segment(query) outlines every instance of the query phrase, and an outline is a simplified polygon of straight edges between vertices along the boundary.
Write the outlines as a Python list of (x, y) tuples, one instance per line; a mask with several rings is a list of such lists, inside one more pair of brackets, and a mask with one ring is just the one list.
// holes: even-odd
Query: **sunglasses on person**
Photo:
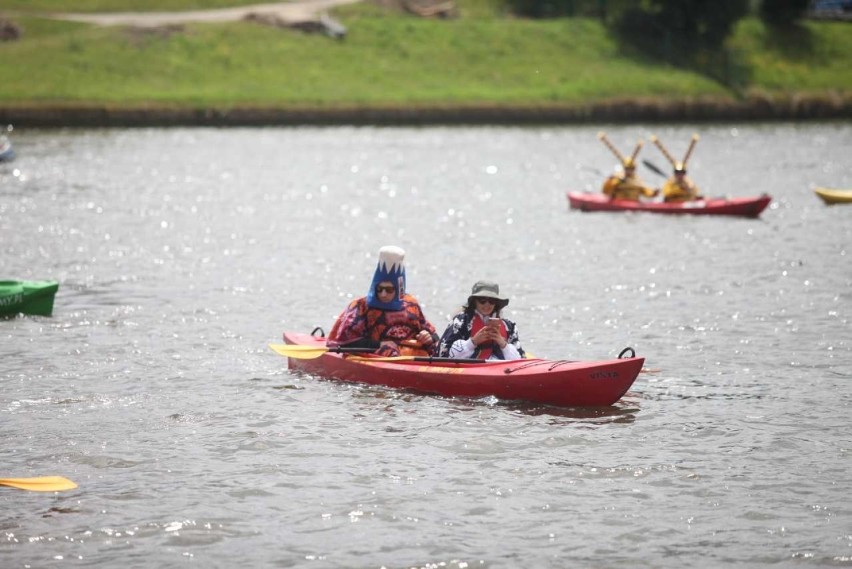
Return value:
[(386, 293), (394, 293), (396, 289), (395, 288), (394, 286), (379, 285), (375, 288), (375, 292), (378, 294), (385, 292)]
[(488, 303), (489, 304), (496, 305), (496, 300), (492, 298), (491, 298), (478, 297), (473, 300), (477, 303), (484, 304)]

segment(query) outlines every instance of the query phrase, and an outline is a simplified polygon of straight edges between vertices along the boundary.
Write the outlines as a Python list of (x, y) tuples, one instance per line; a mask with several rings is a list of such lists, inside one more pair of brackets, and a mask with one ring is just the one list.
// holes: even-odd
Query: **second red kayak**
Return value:
[(571, 361), (536, 359), (525, 359), (510, 361), (453, 360), (449, 359), (407, 356), (386, 358), (354, 353), (339, 353), (326, 346), (325, 338), (304, 334), (284, 332), (284, 344), (269, 345), (274, 351), (289, 358), (289, 368), (339, 380), (386, 386), (451, 397), (477, 397), (494, 396), (502, 400), (520, 400), (559, 406), (609, 406), (618, 401), (631, 386), (642, 369), (644, 357), (632, 357), (600, 361)]
[(719, 215), (753, 217), (758, 217), (771, 202), (771, 197), (767, 195), (752, 197), (723, 199), (719, 198), (707, 199), (685, 202), (640, 202), (628, 200), (611, 199), (603, 194), (572, 192), (568, 192), (567, 196), (571, 208), (583, 211), (638, 211), (670, 214)]

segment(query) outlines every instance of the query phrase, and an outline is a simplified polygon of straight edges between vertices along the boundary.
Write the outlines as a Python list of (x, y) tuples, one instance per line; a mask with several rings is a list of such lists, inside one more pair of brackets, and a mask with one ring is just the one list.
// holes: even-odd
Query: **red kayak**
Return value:
[(771, 203), (771, 197), (765, 194), (755, 197), (725, 199), (721, 198), (704, 199), (686, 202), (640, 202), (628, 200), (611, 199), (603, 194), (568, 192), (567, 195), (571, 208), (583, 211), (640, 211), (671, 214), (716, 215), (756, 217)]
[(339, 380), (385, 386), (450, 397), (477, 397), (494, 396), (502, 400), (521, 400), (557, 406), (609, 406), (618, 401), (635, 381), (644, 363), (644, 357), (634, 357), (588, 362), (536, 359), (505, 361), (468, 360), (411, 356), (387, 358), (351, 351), (341, 353), (326, 346), (325, 338), (304, 334), (284, 332), (284, 344), (270, 345), (277, 353), (288, 357), (290, 369)]

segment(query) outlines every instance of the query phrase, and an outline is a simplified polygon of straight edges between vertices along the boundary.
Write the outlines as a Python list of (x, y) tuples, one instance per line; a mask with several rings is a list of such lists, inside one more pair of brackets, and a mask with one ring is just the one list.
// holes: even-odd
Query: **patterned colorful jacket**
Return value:
[(402, 310), (384, 310), (368, 307), (366, 296), (352, 301), (335, 322), (329, 334), (327, 342), (329, 346), (341, 346), (378, 348), (382, 341), (392, 341), (398, 344), (405, 340), (412, 339), (422, 330), (426, 330), (435, 338), (436, 331), (433, 325), (427, 321), (418, 302), (413, 296), (406, 294), (402, 298)]

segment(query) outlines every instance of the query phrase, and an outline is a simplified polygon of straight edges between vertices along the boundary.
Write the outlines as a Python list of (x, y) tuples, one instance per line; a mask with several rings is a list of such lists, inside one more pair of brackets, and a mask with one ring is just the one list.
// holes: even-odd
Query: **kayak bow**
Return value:
[(0, 316), (14, 315), (20, 313), (47, 316), (51, 315), (54, 303), (54, 298), (59, 286), (56, 281), (0, 281)]
[(852, 203), (852, 190), (846, 190), (817, 187), (814, 191), (818, 197), (822, 199), (824, 203), (830, 205), (846, 203)]

